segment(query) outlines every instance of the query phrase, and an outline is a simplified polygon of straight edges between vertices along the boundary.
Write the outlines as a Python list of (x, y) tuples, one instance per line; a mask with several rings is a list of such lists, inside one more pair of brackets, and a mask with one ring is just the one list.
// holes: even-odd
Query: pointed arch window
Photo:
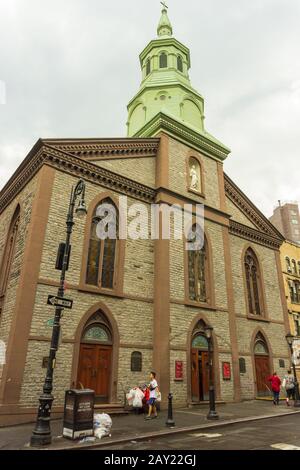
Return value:
[(293, 274), (296, 274), (297, 276), (297, 265), (295, 260), (293, 258), (292, 260), (292, 270)]
[(18, 232), (20, 220), (20, 206), (18, 205), (11, 220), (5, 246), (4, 247), (2, 260), (0, 268), (0, 318), (2, 311), (3, 305), (9, 279), (11, 271), (12, 263), (15, 255), (16, 243)]
[(151, 66), (150, 59), (149, 57), (146, 62), (146, 76), (150, 74), (151, 70)]
[(177, 56), (177, 69), (181, 72), (183, 72), (183, 61), (181, 56)]
[(262, 289), (261, 280), (259, 265), (257, 258), (254, 252), (251, 248), (248, 248), (245, 255), (244, 262), (246, 281), (248, 304), (248, 310), (250, 314), (257, 315), (263, 315)]
[(167, 55), (165, 52), (162, 52), (159, 57), (159, 67), (162, 68), (167, 68), (168, 64), (168, 60)]
[[(109, 197), (100, 202), (102, 203), (95, 209), (92, 219), (90, 234), (86, 275), (86, 284), (107, 289), (113, 289), (115, 286), (115, 269), (117, 249), (118, 219), (118, 210), (115, 204)], [(103, 239), (99, 238), (99, 228), (98, 224), (105, 221), (103, 220), (108, 217), (114, 217), (114, 228), (111, 233), (108, 233), (106, 238)], [(103, 210), (98, 210), (102, 207)]]
[(289, 257), (287, 257), (285, 258), (286, 264), (286, 270), (287, 272), (291, 272), (291, 265)]
[[(189, 300), (193, 301), (206, 303), (208, 300), (208, 253), (206, 238), (201, 235), (201, 228), (196, 224), (194, 224), (188, 236), (187, 242), (188, 244), (187, 248), (188, 266), (188, 294)], [(199, 242), (199, 249), (197, 246), (197, 237)]]

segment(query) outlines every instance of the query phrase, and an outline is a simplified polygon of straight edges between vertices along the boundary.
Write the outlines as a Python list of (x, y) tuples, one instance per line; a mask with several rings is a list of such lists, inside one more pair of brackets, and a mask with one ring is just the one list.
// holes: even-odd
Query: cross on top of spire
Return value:
[(172, 36), (172, 26), (168, 17), (167, 11), (168, 7), (165, 1), (160, 2), (163, 7), (161, 16), (157, 31), (158, 36)]

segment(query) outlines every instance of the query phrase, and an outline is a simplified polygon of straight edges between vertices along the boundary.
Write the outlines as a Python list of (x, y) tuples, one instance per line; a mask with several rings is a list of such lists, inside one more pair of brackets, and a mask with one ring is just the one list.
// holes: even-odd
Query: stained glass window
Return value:
[(259, 341), (255, 343), (254, 353), (256, 354), (260, 354), (267, 355), (268, 353), (267, 347), (266, 346), (264, 342), (260, 341)]
[(83, 338), (83, 340), (94, 341), (105, 342), (109, 342), (110, 340), (109, 334), (108, 334), (107, 330), (100, 325), (91, 325), (85, 332)]
[[(87, 284), (105, 288), (113, 289), (114, 285), (116, 248), (117, 242), (116, 237), (100, 239), (97, 234), (97, 226), (101, 219), (96, 214), (98, 208), (96, 208), (92, 222), (88, 255), (88, 259), (86, 277), (86, 282)], [(118, 212), (116, 207), (112, 201), (108, 198), (101, 202), (112, 206), (112, 212), (115, 212), (117, 216), (115, 233), (117, 233), (118, 227)], [(107, 215), (106, 213), (103, 217)]]
[(192, 341), (192, 348), (207, 349), (208, 349), (208, 342), (205, 336), (204, 336), (200, 334), (200, 335), (195, 336)]
[[(188, 250), (188, 264), (189, 286), (189, 299), (200, 302), (207, 302), (206, 283), (207, 263), (206, 242), (204, 239), (203, 247), (200, 249)], [(188, 239), (190, 244), (194, 242), (193, 238), (190, 234)], [(192, 232), (194, 232), (195, 228), (194, 226)]]
[(244, 262), (245, 266), (246, 283), (247, 291), (248, 305), (249, 313), (259, 315), (263, 314), (262, 313), (261, 290), (261, 286), (258, 261), (255, 254), (251, 248), (249, 248), (246, 253)]

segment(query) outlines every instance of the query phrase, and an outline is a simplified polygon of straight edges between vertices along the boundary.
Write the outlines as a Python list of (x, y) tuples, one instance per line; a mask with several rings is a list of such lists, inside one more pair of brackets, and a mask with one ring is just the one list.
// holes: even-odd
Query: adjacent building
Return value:
[[(223, 165), (231, 150), (206, 131), (204, 123), (204, 99), (192, 86), (189, 78), (190, 50), (173, 37), (171, 24), (164, 6), (157, 32), (158, 36), (148, 44), (140, 56), (142, 79), (141, 87), (128, 106), (128, 137), (111, 139), (40, 139), (35, 145), (0, 193), (0, 339), (6, 344), (6, 360), (1, 369), (0, 396), (0, 424), (33, 420), (44, 378), (51, 335), (53, 307), (47, 304), (48, 295), (57, 293), (60, 273), (55, 267), (58, 244), (64, 240), (66, 218), (71, 190), (81, 177), (86, 181), (87, 218), (75, 220), (69, 269), (67, 273), (66, 296), (73, 299), (73, 310), (64, 310), (61, 337), (54, 377), (54, 415), (62, 412), (65, 390), (71, 387), (89, 387), (95, 390), (98, 403), (103, 406), (123, 406), (124, 391), (145, 381), (150, 370), (156, 370), (164, 404), (170, 390), (173, 394), (175, 407), (191, 405), (208, 400), (207, 340), (204, 333), (205, 326), (213, 327), (213, 366), (217, 400), (240, 401), (268, 393), (266, 377), (274, 370), (283, 375), (289, 362), (289, 353), (285, 337), (289, 327), (285, 289), (281, 271), (280, 250), (284, 237), (224, 172)], [(109, 239), (99, 240), (95, 229), (99, 205), (108, 201), (121, 215), (120, 196), (127, 197), (129, 212), (138, 203), (150, 213), (150, 204), (161, 204), (165, 207), (189, 205), (193, 218), (188, 230), (192, 234), (196, 229), (196, 204), (204, 204), (205, 238), (203, 248), (187, 250), (191, 237), (182, 240), (174, 238)]]
[(283, 206), (279, 200), (279, 205), (274, 209), (273, 214), (269, 219), (276, 228), (283, 234), (286, 239), (291, 241), (300, 245), (300, 220), (298, 202), (288, 202), (283, 204)]

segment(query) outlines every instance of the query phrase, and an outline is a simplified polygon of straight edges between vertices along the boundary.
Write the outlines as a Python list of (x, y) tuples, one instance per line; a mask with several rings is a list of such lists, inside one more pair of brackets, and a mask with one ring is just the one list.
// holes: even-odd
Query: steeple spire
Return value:
[(167, 11), (168, 7), (164, 1), (161, 2), (161, 3), (163, 7), (161, 16), (157, 29), (157, 33), (159, 37), (168, 36), (172, 36), (173, 31), (171, 23), (168, 17)]

